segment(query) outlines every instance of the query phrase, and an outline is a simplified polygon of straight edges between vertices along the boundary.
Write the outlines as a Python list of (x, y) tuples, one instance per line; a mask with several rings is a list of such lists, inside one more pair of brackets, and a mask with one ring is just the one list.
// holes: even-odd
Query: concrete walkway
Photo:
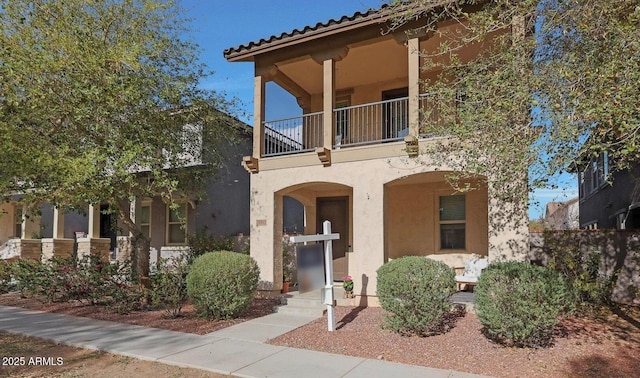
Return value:
[(145, 360), (157, 361), (166, 364), (205, 370), (242, 377), (364, 377), (368, 378), (393, 376), (402, 377), (481, 377), (473, 374), (389, 362), (265, 344), (266, 340), (288, 332), (315, 319), (311, 316), (295, 316), (275, 313), (232, 326), (203, 336), (139, 326), (29, 310), (0, 305), (0, 330), (49, 340), (82, 348), (95, 349)]

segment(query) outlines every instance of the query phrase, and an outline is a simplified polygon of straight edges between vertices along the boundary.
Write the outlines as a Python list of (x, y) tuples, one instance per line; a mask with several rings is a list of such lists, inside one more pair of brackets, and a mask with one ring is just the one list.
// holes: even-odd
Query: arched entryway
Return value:
[[(322, 233), (322, 225), (325, 220), (329, 220), (332, 225), (332, 232), (340, 234), (340, 239), (333, 242), (333, 259), (334, 277), (339, 278), (349, 274), (349, 268), (348, 255), (352, 248), (353, 210), (352, 201), (353, 191), (351, 187), (336, 183), (322, 182), (312, 182), (292, 186), (281, 190), (276, 193), (276, 203), (279, 198), (283, 198), (282, 212), (286, 211), (284, 198), (289, 197), (299, 202), (304, 208), (304, 225), (300, 233), (309, 234)], [(282, 222), (277, 222), (273, 225), (280, 230), (286, 228), (285, 218), (281, 216)], [(276, 239), (280, 237), (275, 231)]]

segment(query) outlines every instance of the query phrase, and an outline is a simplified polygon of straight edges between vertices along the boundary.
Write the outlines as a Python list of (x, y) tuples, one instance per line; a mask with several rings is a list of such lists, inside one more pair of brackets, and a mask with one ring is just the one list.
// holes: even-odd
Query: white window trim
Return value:
[[(436, 228), (435, 232), (436, 250), (440, 252), (453, 253), (467, 252), (468, 248), (468, 238), (467, 215), (467, 210), (468, 206), (467, 199), (467, 195), (463, 193), (458, 193), (448, 194), (444, 192), (437, 193), (436, 191), (435, 196), (435, 207), (434, 205), (436, 223), (434, 222)], [(465, 200), (465, 220), (441, 221), (440, 218), (440, 197), (454, 196), (459, 195), (464, 196)], [(441, 224), (464, 224), (465, 228), (465, 247), (462, 249), (442, 249), (441, 230)]]
[(153, 213), (153, 210), (152, 201), (146, 200), (148, 201), (145, 201), (141, 202), (141, 208), (144, 207), (149, 207), (149, 216), (148, 223), (143, 223), (141, 219), (139, 225), (142, 229), (143, 226), (148, 226), (149, 231), (147, 236), (150, 240), (151, 236), (152, 226)]
[[(164, 207), (166, 208), (165, 215), (165, 245), (172, 246), (182, 246), (187, 245), (188, 221), (189, 211), (189, 207), (187, 202), (176, 202), (180, 206), (185, 206), (185, 217), (184, 222), (170, 222), (170, 213), (171, 209), (169, 203)], [(174, 243), (170, 242), (170, 225), (174, 224), (180, 224), (184, 225), (185, 240), (182, 242)]]

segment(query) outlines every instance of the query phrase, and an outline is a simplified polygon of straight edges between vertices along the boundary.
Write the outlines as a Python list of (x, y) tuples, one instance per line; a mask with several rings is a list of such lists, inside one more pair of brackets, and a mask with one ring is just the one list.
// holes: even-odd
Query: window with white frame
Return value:
[(149, 238), (151, 237), (151, 203), (143, 203), (141, 207), (139, 220), (139, 224), (141, 229), (142, 234), (143, 234)]
[(172, 245), (186, 244), (187, 226), (186, 228), (187, 212), (187, 203), (182, 203), (173, 208), (167, 205), (167, 244)]
[(466, 248), (466, 200), (465, 195), (452, 195), (448, 196), (439, 196), (439, 216), (440, 238), (440, 249), (445, 250), (462, 250)]

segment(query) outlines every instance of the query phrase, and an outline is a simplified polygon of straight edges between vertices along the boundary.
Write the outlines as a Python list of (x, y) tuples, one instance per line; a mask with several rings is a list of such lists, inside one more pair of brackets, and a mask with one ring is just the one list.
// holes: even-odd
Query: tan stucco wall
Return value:
[[(449, 254), (458, 252), (488, 255), (487, 210), (487, 187), (464, 192), (466, 203), (466, 246), (465, 250), (441, 250), (439, 238), (439, 197), (456, 194), (446, 182), (442, 181), (426, 183), (388, 186), (385, 198), (386, 202), (387, 226), (386, 230), (388, 258), (396, 258), (407, 255)], [(440, 173), (429, 173), (439, 179)]]
[[(351, 188), (352, 219), (351, 236), (352, 252), (348, 252), (349, 272), (354, 278), (358, 293), (366, 281), (366, 295), (375, 295), (376, 285), (376, 271), (385, 261), (385, 218), (385, 198), (389, 198), (390, 193), (385, 191), (385, 184), (420, 173), (436, 171), (431, 166), (406, 157), (403, 143), (389, 143), (384, 145), (345, 149), (332, 151), (332, 165), (324, 168), (314, 153), (260, 160), (260, 173), (251, 176), (251, 254), (261, 266), (261, 290), (279, 290), (282, 276), (281, 261), (280, 216), (281, 212), (279, 196), (288, 195), (292, 188), (307, 183), (330, 183)], [(480, 235), (481, 224), (488, 221), (477, 218), (470, 227), (468, 238), (478, 243), (478, 250), (468, 252), (483, 253), (488, 248), (489, 259), (495, 256), (509, 256), (513, 258), (526, 258), (528, 248), (519, 248), (528, 242), (527, 237), (516, 232), (490, 229), (488, 236)], [(470, 205), (468, 211), (482, 213), (482, 208), (487, 209), (487, 202), (479, 199), (484, 194), (480, 191), (468, 195), (479, 200)], [(409, 236), (416, 243), (421, 240), (416, 229), (401, 233), (392, 244), (399, 245), (402, 236)], [(420, 196), (419, 188), (405, 187), (396, 190), (410, 196)], [(400, 210), (415, 205), (392, 200), (387, 206), (396, 207)], [(316, 194), (324, 197), (334, 193), (335, 186), (326, 185), (327, 193), (317, 189)], [(506, 205), (493, 198), (489, 211), (499, 209)], [(428, 211), (430, 198), (426, 196), (417, 202)], [(449, 167), (441, 166), (439, 171), (446, 171)], [(417, 215), (415, 221), (426, 220)], [(314, 217), (307, 214), (307, 222)], [(526, 213), (524, 219), (519, 223), (526, 224)], [(512, 236), (517, 240), (507, 240)], [(395, 193), (396, 189), (392, 189), (391, 194)]]

